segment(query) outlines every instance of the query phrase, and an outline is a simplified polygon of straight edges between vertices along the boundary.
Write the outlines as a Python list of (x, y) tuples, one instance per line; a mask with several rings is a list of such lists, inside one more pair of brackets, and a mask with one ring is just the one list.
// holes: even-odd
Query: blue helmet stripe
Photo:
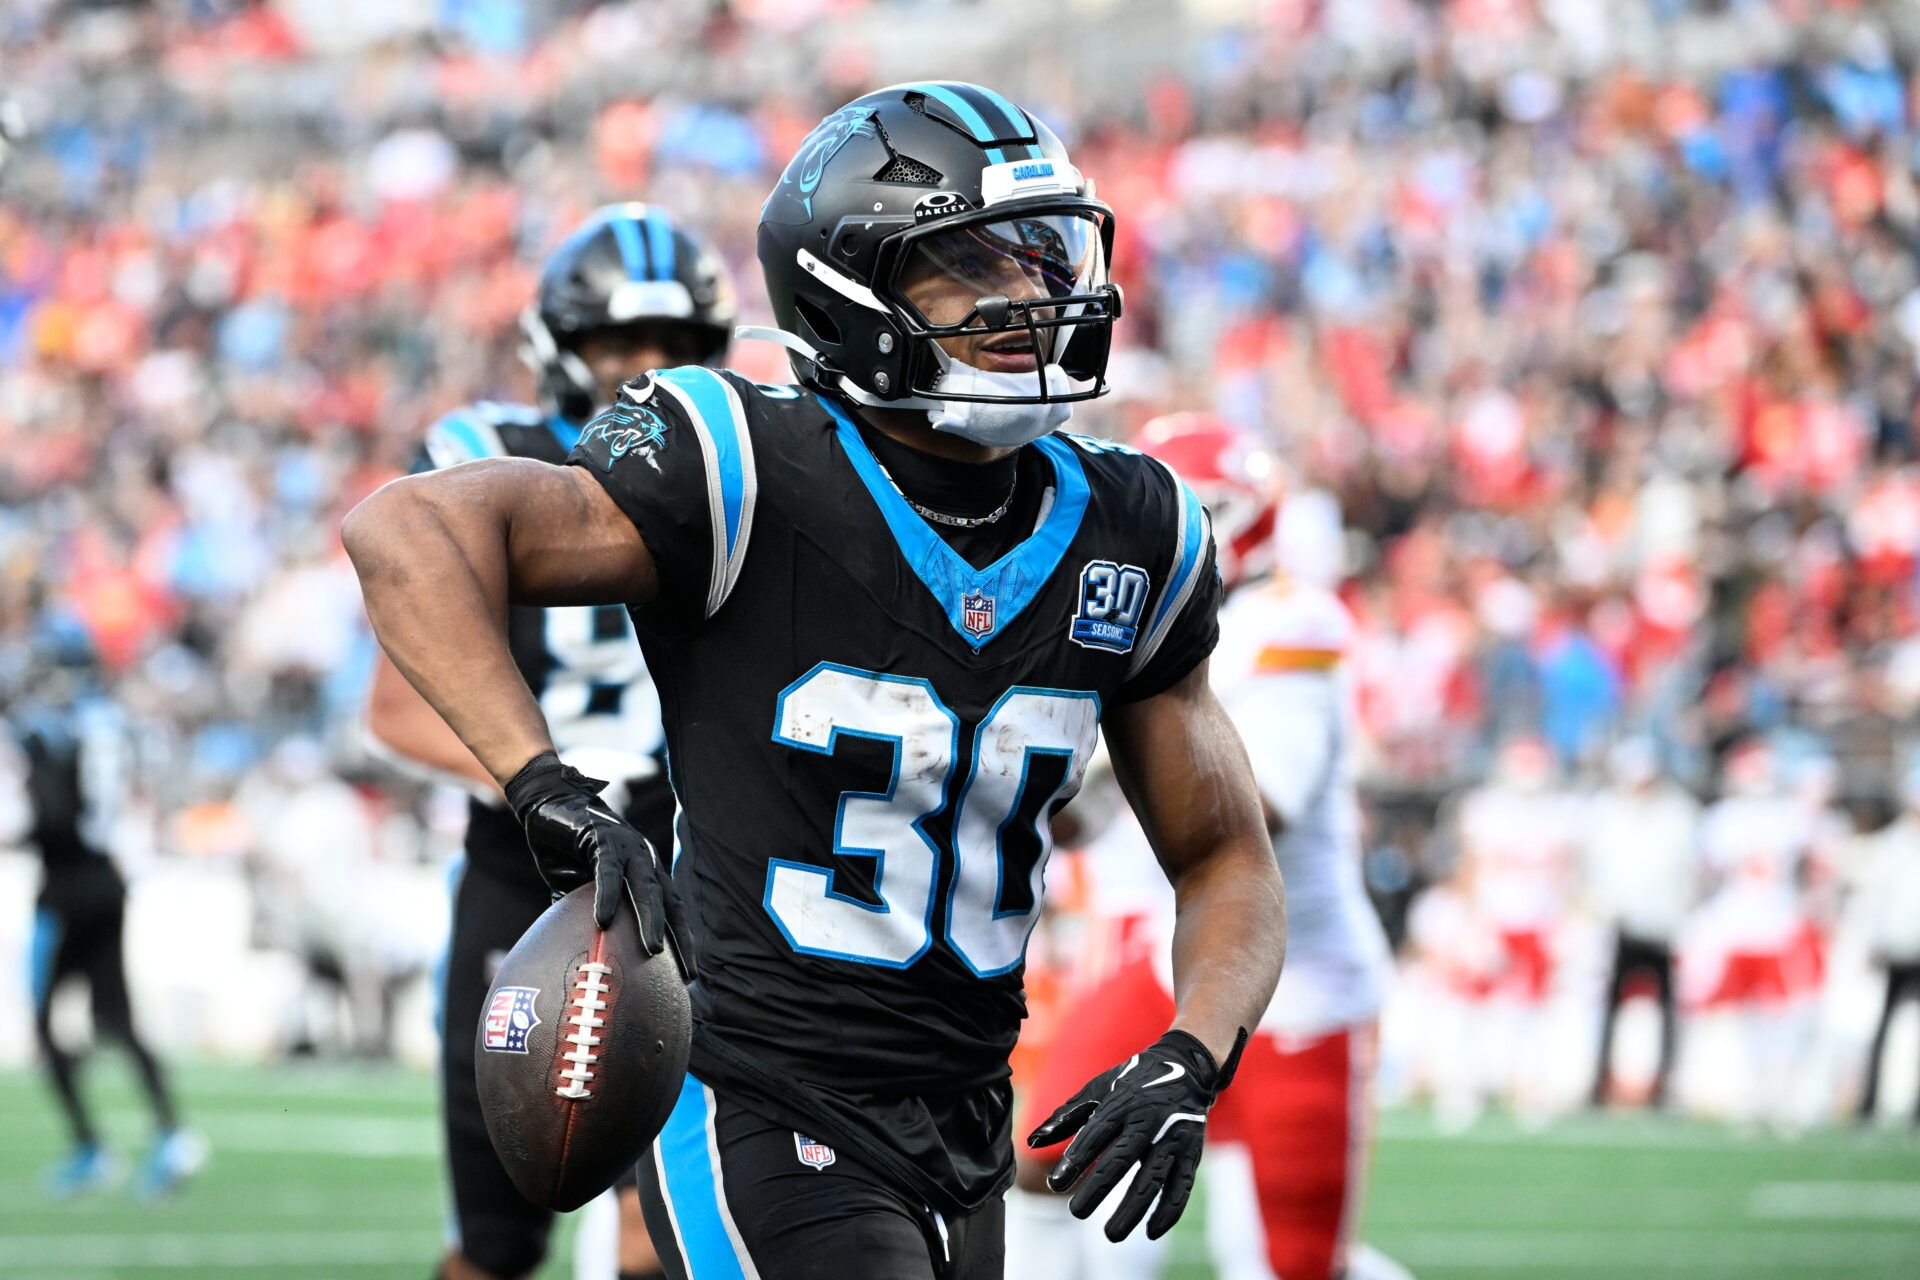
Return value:
[(651, 279), (658, 281), (672, 281), (675, 277), (676, 259), (672, 224), (664, 210), (648, 207), (645, 217), (648, 251), (651, 268)]
[(650, 278), (647, 267), (647, 259), (642, 247), (640, 229), (635, 220), (622, 211), (609, 217), (609, 223), (615, 234), (624, 267), (630, 279), (643, 280)]
[[(988, 126), (979, 111), (949, 87), (935, 83), (920, 83), (908, 87), (938, 101), (957, 115), (977, 141), (989, 143), (999, 135)], [(986, 148), (990, 163), (1005, 163), (1005, 156), (1001, 147)]]
[(970, 86), (979, 93), (1001, 113), (1013, 126), (1012, 132), (1001, 136), (1016, 137), (1032, 137), (1038, 135), (1027, 116), (1002, 95), (986, 86)]

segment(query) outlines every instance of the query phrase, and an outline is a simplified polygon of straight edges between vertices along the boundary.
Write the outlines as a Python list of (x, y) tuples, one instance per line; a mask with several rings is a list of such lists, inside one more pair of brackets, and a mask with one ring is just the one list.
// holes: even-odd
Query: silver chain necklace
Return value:
[(1006, 515), (1010, 508), (1018, 486), (1018, 475), (1016, 471), (1014, 482), (1003, 501), (994, 511), (979, 517), (958, 516), (938, 511), (920, 504), (905, 493), (882, 463), (881, 470), (895, 489), (913, 510), (925, 520), (948, 527), (966, 529), (978, 528), (994, 524)]

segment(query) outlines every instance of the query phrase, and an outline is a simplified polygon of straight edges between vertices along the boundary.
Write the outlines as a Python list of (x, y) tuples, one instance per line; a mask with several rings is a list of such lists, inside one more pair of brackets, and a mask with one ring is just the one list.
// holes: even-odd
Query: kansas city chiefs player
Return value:
[[(1270, 1009), (1244, 1053), (1236, 1089), (1216, 1106), (1208, 1138), (1208, 1240), (1217, 1274), (1237, 1280), (1281, 1276), (1289, 1280), (1388, 1280), (1408, 1274), (1389, 1259), (1354, 1242), (1370, 1136), (1374, 1028), (1389, 964), (1387, 941), (1363, 888), (1344, 657), (1352, 628), (1351, 616), (1332, 590), (1341, 564), (1339, 512), (1325, 493), (1303, 492), (1283, 504), (1280, 463), (1258, 441), (1209, 414), (1180, 413), (1149, 422), (1134, 444), (1175, 469), (1210, 509), (1227, 600), (1211, 680), (1247, 744), (1289, 893), (1290, 960)], [(1049, 1051), (1029, 1100), (1038, 1118), (1078, 1085), (1091, 1065), (1149, 1044), (1172, 1008), (1170, 978), (1152, 945), (1115, 949), (1119, 966), (1070, 1000), (1060, 1025), (1073, 1029)], [(1028, 1196), (1009, 1226), (1028, 1235), (1009, 1256), (1024, 1256), (1037, 1274), (1111, 1279), (1158, 1274), (1159, 1257), (1145, 1241), (1117, 1250), (1078, 1224), (1069, 1230), (1058, 1205)], [(1150, 883), (1151, 853), (1136, 821), (1123, 809), (1087, 849), (1094, 901), (1126, 902), (1133, 929), (1141, 908), (1138, 893), (1101, 893), (1103, 882)], [(1033, 1152), (1022, 1170), (1021, 1187), (1038, 1191), (1051, 1151)], [(1170, 926), (1172, 900), (1163, 887), (1150, 929)]]

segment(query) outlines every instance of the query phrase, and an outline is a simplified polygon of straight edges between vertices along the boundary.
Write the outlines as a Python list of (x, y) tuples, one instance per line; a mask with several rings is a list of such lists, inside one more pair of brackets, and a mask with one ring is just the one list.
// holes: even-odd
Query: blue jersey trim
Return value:
[[(989, 142), (1000, 136), (987, 125), (983, 117), (971, 104), (947, 87), (936, 83), (922, 83), (909, 86), (911, 90), (922, 93), (940, 102), (955, 114), (968, 128), (976, 141)], [(1000, 147), (988, 147), (986, 151), (989, 162), (994, 164), (1005, 163), (1005, 153)]]
[(658, 281), (670, 281), (675, 278), (676, 256), (671, 222), (664, 211), (649, 207), (645, 216), (645, 225), (652, 280)]
[(656, 1142), (662, 1193), (667, 1202), (689, 1274), (703, 1280), (745, 1280), (745, 1274), (722, 1215), (720, 1171), (715, 1167), (709, 1143), (711, 1116), (706, 1087), (692, 1074), (686, 1075), (679, 1098)]
[(682, 391), (694, 410), (694, 427), (713, 447), (724, 517), (725, 542), (724, 557), (731, 559), (738, 544), (746, 489), (744, 473), (743, 450), (727, 384), (717, 372), (700, 366), (686, 366), (656, 371), (653, 377)]
[(646, 280), (651, 278), (646, 258), (643, 252), (639, 226), (634, 219), (623, 214), (617, 214), (609, 218), (609, 224), (613, 229), (620, 252), (623, 266), (631, 280)]
[(43, 1011), (51, 994), (54, 962), (62, 932), (61, 918), (50, 908), (40, 907), (35, 913), (30, 945), (29, 964), (29, 989), (36, 1015)]
[(1166, 586), (1149, 627), (1149, 633), (1157, 632), (1176, 601), (1184, 597), (1186, 584), (1198, 565), (1205, 542), (1202, 525), (1204, 518), (1202, 504), (1183, 482), (1178, 482), (1180, 487), (1182, 513), (1184, 520), (1181, 558)]
[[(914, 512), (882, 469), (844, 409), (827, 397), (820, 400), (837, 421), (839, 438), (846, 455), (882, 513), (906, 561), (946, 615), (954, 631), (977, 652), (1002, 631), (1030, 605), (1057, 570), (1082, 522), (1091, 492), (1083, 469), (1071, 446), (1048, 436), (1034, 442), (1052, 465), (1056, 483), (1056, 499), (1041, 526), (1018, 546), (984, 569), (975, 569)], [(994, 626), (983, 634), (973, 636), (963, 625), (963, 596), (984, 593), (995, 601)]]

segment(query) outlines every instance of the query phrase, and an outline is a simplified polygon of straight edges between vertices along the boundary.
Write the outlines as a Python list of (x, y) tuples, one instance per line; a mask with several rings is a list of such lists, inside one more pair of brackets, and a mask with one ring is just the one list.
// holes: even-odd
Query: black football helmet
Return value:
[(637, 201), (601, 207), (554, 252), (542, 270), (535, 302), (522, 316), (522, 356), (539, 378), (541, 396), (551, 410), (570, 420), (583, 421), (599, 409), (596, 383), (578, 353), (579, 342), (593, 334), (636, 326), (663, 326), (685, 338), (686, 363), (715, 363), (725, 355), (735, 318), (735, 294), (725, 266), (716, 251), (661, 209)]
[[(1107, 278), (1114, 218), (1070, 160), (1062, 143), (1043, 123), (993, 90), (963, 82), (901, 84), (864, 95), (829, 115), (808, 135), (762, 208), (757, 249), (780, 332), (758, 332), (791, 348), (799, 380), (877, 406), (930, 409), (946, 401), (1023, 404), (1090, 399), (1104, 394), (1112, 324), (1121, 312), (1121, 291)], [(990, 393), (958, 394), (934, 387), (949, 362), (934, 341), (962, 333), (1024, 333), (1040, 368)], [(955, 300), (941, 314), (927, 315), (907, 299), (902, 282), (940, 276)]]

